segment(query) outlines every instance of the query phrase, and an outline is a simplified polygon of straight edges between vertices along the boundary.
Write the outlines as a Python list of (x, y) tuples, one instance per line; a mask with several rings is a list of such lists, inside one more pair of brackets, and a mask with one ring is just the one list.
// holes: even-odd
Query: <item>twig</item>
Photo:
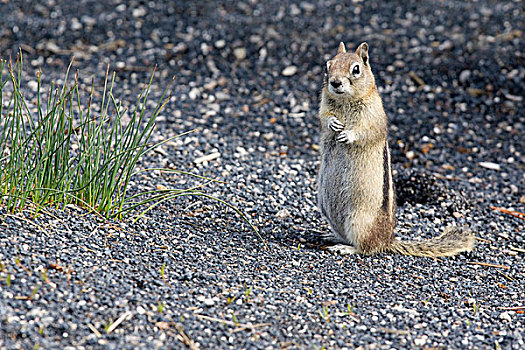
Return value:
[(95, 253), (95, 251), (82, 245), (80, 245), (78, 246), (84, 249), (93, 253)]
[(499, 211), (516, 217), (521, 219), (525, 220), (525, 213), (518, 212), (516, 211), (512, 211), (504, 208), (498, 207), (490, 206), (491, 209)]
[(359, 316), (357, 314), (349, 312), (338, 312), (337, 311), (336, 316), (346, 316), (351, 318), (354, 322), (359, 323), (361, 322)]
[(179, 333), (176, 337), (177, 339), (190, 348), (190, 350), (198, 350), (200, 347), (199, 343), (197, 343), (190, 338), (184, 331), (182, 325), (176, 324), (175, 325), (176, 328)]
[(113, 331), (125, 320), (131, 318), (132, 314), (132, 312), (131, 311), (127, 311), (124, 313), (112, 324), (110, 326), (107, 330), (106, 333), (109, 334)]
[(486, 239), (481, 238), (476, 236), (475, 239), (482, 242), (491, 243), (491, 241)]
[(510, 250), (511, 250), (522, 253), (525, 253), (525, 249), (524, 249), (513, 247), (511, 245)]
[(509, 276), (498, 270), (495, 271), (499, 273), (502, 275), (506, 278), (511, 281), (515, 281), (515, 279)]
[(521, 310), (525, 310), (525, 306), (518, 306), (514, 307), (498, 307), (498, 309), (505, 310), (514, 311)]
[(469, 262), (469, 264), (475, 265), (479, 265), (488, 267), (501, 268), (506, 269), (510, 269), (510, 267), (505, 265), (500, 265), (487, 263), (479, 262)]
[(400, 330), (394, 329), (382, 328), (382, 327), (378, 329), (381, 331), (387, 333), (395, 334), (399, 334), (410, 335), (410, 331), (406, 330)]
[(424, 81), (413, 71), (411, 70), (409, 73), (409, 75), (412, 79), (415, 82), (420, 86), (424, 86), (426, 85)]
[(35, 53), (35, 49), (32, 47), (26, 44), (20, 44), (20, 48), (32, 55), (33, 54)]
[(271, 102), (272, 100), (269, 98), (263, 98), (263, 99), (252, 104), (255, 107), (259, 107), (266, 104)]
[(102, 335), (93, 325), (89, 323), (88, 325), (88, 329), (89, 327), (90, 329), (98, 338), (102, 337)]

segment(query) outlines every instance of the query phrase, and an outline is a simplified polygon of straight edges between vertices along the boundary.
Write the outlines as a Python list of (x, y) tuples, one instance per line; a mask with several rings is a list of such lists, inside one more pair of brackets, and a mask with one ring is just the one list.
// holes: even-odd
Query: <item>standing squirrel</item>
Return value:
[(456, 227), (447, 228), (440, 236), (422, 241), (405, 242), (394, 239), (395, 213), (395, 196), (392, 178), (390, 153), (387, 137), (387, 120), (370, 66), (367, 42), (360, 44), (355, 53), (347, 52), (341, 41), (336, 56), (327, 62), (321, 97), (319, 116), (322, 129), (320, 137), (321, 159), (318, 182), (318, 205), (323, 215), (330, 224), (332, 231), (323, 237), (337, 244), (327, 249), (343, 255), (356, 253), (370, 255), (383, 252), (426, 257), (451, 256), (464, 251), (471, 251), (474, 245), (475, 237), (470, 231), (463, 231)]

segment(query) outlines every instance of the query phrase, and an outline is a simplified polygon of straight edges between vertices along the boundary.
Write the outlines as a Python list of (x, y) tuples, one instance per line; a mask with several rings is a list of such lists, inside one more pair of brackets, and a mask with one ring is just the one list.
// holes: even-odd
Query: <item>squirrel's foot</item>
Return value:
[(349, 144), (353, 143), (357, 140), (357, 136), (355, 132), (350, 130), (344, 130), (340, 132), (336, 139), (337, 143), (338, 142)]
[(337, 245), (330, 246), (326, 248), (328, 250), (333, 253), (341, 255), (349, 255), (356, 254), (357, 252), (356, 248), (352, 246), (344, 244), (335, 244)]
[(337, 133), (342, 131), (344, 127), (344, 124), (335, 117), (333, 116), (331, 117), (330, 117), (328, 121), (328, 125), (330, 129)]

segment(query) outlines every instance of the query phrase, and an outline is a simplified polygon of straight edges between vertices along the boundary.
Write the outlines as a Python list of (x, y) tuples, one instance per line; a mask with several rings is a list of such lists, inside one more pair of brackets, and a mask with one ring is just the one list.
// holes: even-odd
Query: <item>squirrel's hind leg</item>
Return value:
[(338, 244), (325, 248), (329, 251), (336, 254), (341, 255), (349, 255), (356, 254), (358, 250), (354, 247), (350, 245), (344, 244)]

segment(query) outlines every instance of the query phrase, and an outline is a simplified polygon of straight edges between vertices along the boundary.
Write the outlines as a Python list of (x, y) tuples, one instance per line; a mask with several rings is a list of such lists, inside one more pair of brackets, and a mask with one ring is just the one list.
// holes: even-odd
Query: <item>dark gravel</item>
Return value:
[[(260, 229), (268, 249), (233, 211), (218, 203), (200, 198), (186, 198), (161, 205), (140, 222), (106, 222), (74, 206), (32, 219), (9, 215), (0, 208), (0, 349), (112, 349), (135, 348), (272, 349), (285, 348), (368, 349), (433, 348), (462, 349), (525, 349), (525, 321), (523, 311), (501, 309), (525, 306), (524, 220), (490, 209), (492, 205), (525, 213), (524, 138), (524, 11), (521, 1), (373, 1), (184, 1), (1, 1), (0, 50), (2, 58), (14, 57), (21, 46), (24, 55), (27, 97), (34, 95), (35, 72), (41, 68), (46, 82), (61, 79), (72, 55), (81, 75), (82, 91), (87, 92), (92, 80), (101, 85), (108, 62), (118, 73), (116, 93), (129, 106), (156, 64), (159, 70), (152, 92), (157, 97), (175, 74), (174, 94), (158, 121), (156, 141), (196, 128), (197, 132), (170, 142), (141, 162), (141, 166), (177, 167), (228, 182), (209, 186), (207, 191), (241, 208)], [(324, 61), (334, 53), (340, 40), (353, 47), (365, 40), (370, 44), (371, 61), (390, 122), (390, 134), (398, 198), (398, 236), (408, 238), (434, 236), (447, 224), (468, 225), (480, 238), (474, 252), (445, 260), (385, 255), (338, 257), (323, 250), (318, 234), (328, 229), (315, 206), (315, 181), (319, 158), (316, 111)], [(132, 190), (193, 185), (194, 180), (180, 176), (153, 174), (135, 180)], [(200, 157), (216, 153), (214, 160), (195, 163)], [(475, 265), (473, 261), (506, 266), (502, 268)]]

